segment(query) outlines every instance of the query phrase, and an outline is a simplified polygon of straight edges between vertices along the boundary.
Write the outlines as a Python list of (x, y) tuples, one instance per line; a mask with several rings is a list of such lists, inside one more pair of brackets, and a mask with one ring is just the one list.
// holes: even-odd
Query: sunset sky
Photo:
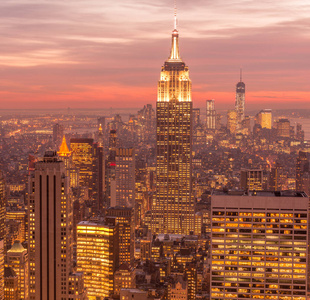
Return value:
[[(128, 107), (138, 108), (147, 103), (155, 104), (160, 68), (169, 55), (173, 22), (173, 0), (49, 0), (0, 0), (0, 109), (23, 108), (107, 108)], [(246, 108), (250, 110), (265, 108), (310, 108), (310, 0), (178, 0), (178, 26), (180, 37), (181, 56), (189, 67), (193, 88), (194, 107), (205, 107), (205, 99), (215, 99), (216, 109), (225, 109), (234, 107), (235, 85), (239, 79), (239, 68), (243, 68), (243, 80), (246, 85)]]

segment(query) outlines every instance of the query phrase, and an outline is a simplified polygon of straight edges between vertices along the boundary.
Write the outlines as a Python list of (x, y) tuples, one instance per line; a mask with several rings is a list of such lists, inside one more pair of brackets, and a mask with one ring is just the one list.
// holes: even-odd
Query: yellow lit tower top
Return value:
[(71, 155), (71, 152), (68, 147), (66, 141), (65, 134), (63, 137), (62, 143), (60, 147), (58, 152), (57, 152), (60, 157), (66, 157)]
[(175, 8), (174, 19), (174, 29), (172, 33), (172, 45), (170, 55), (162, 67), (160, 78), (158, 85), (158, 102), (166, 101), (167, 102), (174, 98), (180, 101), (191, 101), (191, 81), (189, 77), (189, 72), (188, 68), (185, 64), (181, 58), (179, 48), (179, 34), (177, 28), (177, 19), (176, 10)]

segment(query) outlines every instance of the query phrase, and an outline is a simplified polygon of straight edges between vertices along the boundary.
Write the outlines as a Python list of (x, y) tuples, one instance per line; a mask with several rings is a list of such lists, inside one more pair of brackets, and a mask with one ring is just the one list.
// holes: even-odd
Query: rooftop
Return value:
[(290, 190), (282, 191), (242, 191), (244, 190), (238, 191), (234, 191), (225, 190), (221, 191), (213, 191), (212, 195), (217, 195), (226, 196), (224, 195), (231, 196), (251, 196), (270, 197), (308, 197), (308, 196), (305, 192), (301, 191), (294, 191)]

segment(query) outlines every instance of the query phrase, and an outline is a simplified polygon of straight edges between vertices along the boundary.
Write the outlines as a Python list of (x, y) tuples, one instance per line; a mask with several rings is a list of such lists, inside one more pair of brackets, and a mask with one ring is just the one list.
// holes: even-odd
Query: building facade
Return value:
[(272, 127), (272, 110), (270, 109), (264, 109), (259, 112), (256, 117), (256, 121), (261, 127), (262, 128), (271, 129)]
[(86, 187), (86, 191), (88, 191), (88, 195), (86, 195), (86, 198), (92, 199), (92, 195), (94, 190), (94, 174), (95, 166), (94, 168), (95, 161), (93, 145), (94, 143), (93, 139), (83, 138), (75, 138), (70, 140), (70, 148), (72, 155), (72, 162), (74, 167), (78, 170), (79, 174), (79, 187)]
[(57, 158), (56, 152), (50, 151), (45, 153), (43, 160), (36, 163), (34, 173), (29, 182), (29, 207), (28, 211), (29, 215), (29, 260), (30, 264), (29, 273), (30, 299), (41, 300), (53, 299), (62, 300), (67, 299), (68, 283), (68, 279), (72, 266), (72, 207), (69, 183), (69, 178), (66, 176), (65, 163)]
[(111, 218), (111, 221), (82, 221), (77, 226), (77, 272), (84, 272), (84, 283), (87, 290), (87, 295), (89, 300), (102, 300), (113, 294), (114, 280), (114, 273), (118, 265), (118, 258), (119, 254), (118, 245), (118, 225), (116, 222), (115, 218)]
[(162, 68), (158, 85), (157, 114), (157, 162), (156, 166), (157, 180), (156, 198), (152, 206), (152, 233), (165, 233), (188, 234), (194, 230), (194, 199), (192, 193), (192, 115), (191, 82), (188, 68), (180, 57), (178, 40), (179, 36), (176, 26), (172, 34), (172, 46), (170, 56)]
[(210, 99), (212, 100), (206, 100), (206, 129), (215, 130), (216, 126), (216, 113), (214, 103), (214, 99)]
[(120, 265), (125, 263), (129, 265), (129, 266), (133, 266), (134, 261), (135, 243), (135, 236), (134, 232), (135, 228), (134, 215), (134, 208), (118, 207), (111, 207), (106, 210), (106, 215), (109, 217), (115, 217), (119, 227), (119, 263)]
[(308, 259), (308, 205), (309, 199), (304, 193), (290, 192), (261, 192), (245, 194), (228, 192), (212, 196), (211, 205), (211, 242), (211, 300), (230, 299), (257, 299), (306, 300), (308, 277), (307, 271)]
[(134, 207), (135, 201), (135, 152), (133, 148), (116, 148), (115, 155), (115, 187), (116, 189), (115, 196), (116, 194), (115, 203), (111, 197), (111, 206), (130, 207)]

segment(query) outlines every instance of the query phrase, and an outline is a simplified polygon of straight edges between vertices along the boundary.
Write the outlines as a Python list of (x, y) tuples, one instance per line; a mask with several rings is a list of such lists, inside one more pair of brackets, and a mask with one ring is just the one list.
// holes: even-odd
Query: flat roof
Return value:
[(305, 192), (301, 191), (285, 190), (287, 191), (242, 191), (244, 190), (236, 191), (222, 191), (217, 190), (213, 191), (212, 196), (218, 195), (219, 196), (251, 196), (256, 197), (254, 196), (267, 197), (308, 197), (308, 196)]

